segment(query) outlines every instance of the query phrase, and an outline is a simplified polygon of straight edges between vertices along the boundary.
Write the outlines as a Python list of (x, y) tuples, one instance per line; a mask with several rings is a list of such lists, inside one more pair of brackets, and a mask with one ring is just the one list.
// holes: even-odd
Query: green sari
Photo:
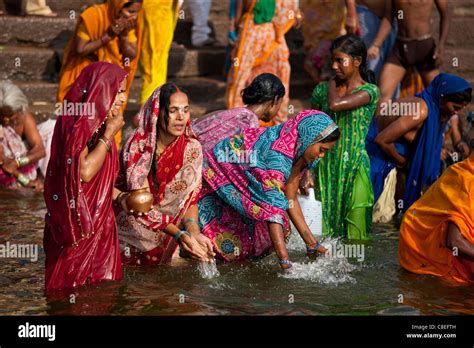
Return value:
[(364, 240), (371, 239), (372, 209), (374, 202), (373, 192), (370, 177), (370, 160), (365, 148), (365, 140), (379, 97), (380, 92), (376, 85), (367, 83), (355, 89), (353, 93), (364, 91), (370, 96), (370, 102), (356, 109), (339, 112), (333, 112), (329, 109), (327, 96), (328, 88), (328, 83), (324, 82), (316, 85), (311, 98), (313, 108), (320, 110), (331, 116), (341, 131), (341, 137), (332, 150), (328, 151), (315, 170), (315, 181), (317, 188), (317, 197), (322, 201), (323, 215), (323, 236), (340, 237), (357, 240)]

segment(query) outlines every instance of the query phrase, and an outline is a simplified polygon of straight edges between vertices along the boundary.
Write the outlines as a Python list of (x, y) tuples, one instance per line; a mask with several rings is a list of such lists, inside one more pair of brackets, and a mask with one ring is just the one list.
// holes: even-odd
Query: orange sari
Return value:
[[(253, 10), (257, 2), (253, 0), (249, 9), (242, 15), (239, 37), (235, 48), (232, 54), (232, 65), (228, 75), (226, 98), (227, 109), (244, 106), (240, 92), (258, 75), (262, 73), (273, 73), (281, 79), (286, 91), (281, 107), (275, 119), (277, 123), (285, 122), (288, 117), (289, 95), (289, 88), (291, 68), (289, 61), (290, 53), (284, 36), (291, 28), (295, 22), (294, 17), (297, 9), (296, 0), (276, 0), (276, 11), (271, 23), (255, 24)], [(259, 123), (261, 126), (274, 124), (273, 122), (268, 124)]]
[(406, 213), (401, 226), (398, 256), (399, 261), (402, 267), (412, 272), (420, 274), (428, 274), (447, 278), (458, 283), (474, 283), (474, 262), (454, 256), (452, 251), (446, 247), (446, 240), (448, 228), (450, 222), (456, 225), (463, 236), (469, 243), (474, 244), (474, 154), (467, 159), (449, 167), (443, 174), (418, 201), (416, 201)]
[[(60, 74), (60, 79), (57, 97), (57, 102), (62, 102), (66, 94), (84, 68), (95, 61), (102, 61), (114, 64), (122, 68), (128, 73), (127, 80), (127, 99), (137, 69), (141, 44), (141, 13), (139, 16), (135, 30), (137, 40), (137, 56), (133, 59), (125, 58), (120, 51), (119, 42), (119, 38), (115, 37), (106, 45), (101, 47), (91, 55), (84, 57), (79, 56), (76, 51), (79, 30), (81, 26), (85, 29), (88, 35), (92, 41), (99, 39), (104, 35), (114, 19), (118, 16), (122, 8), (130, 0), (108, 0), (107, 4), (93, 5), (86, 9), (80, 16), (73, 35), (69, 41), (64, 53), (63, 63)], [(116, 142), (120, 143), (121, 135), (121, 131), (116, 138)], [(126, 106), (126, 101), (120, 110), (124, 111)]]

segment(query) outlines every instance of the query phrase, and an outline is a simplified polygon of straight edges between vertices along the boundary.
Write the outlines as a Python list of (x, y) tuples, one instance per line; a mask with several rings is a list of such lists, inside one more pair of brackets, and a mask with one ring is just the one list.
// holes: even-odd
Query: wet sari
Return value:
[[(247, 129), (242, 133), (223, 140), (216, 145), (213, 150), (206, 152), (203, 167), (203, 188), (199, 202), (199, 216), (202, 233), (212, 240), (218, 257), (225, 261), (252, 259), (267, 255), (273, 249), (268, 229), (267, 223), (278, 223), (285, 229), (290, 225), (285, 211), (289, 208), (289, 202), (285, 195), (285, 186), (293, 166), (302, 156), (307, 147), (322, 140), (338, 128), (328, 116), (318, 110), (307, 110), (300, 113), (292, 119), (278, 126)], [(312, 168), (318, 161), (306, 165)]]
[(327, 96), (328, 82), (323, 82), (315, 87), (311, 101), (312, 105), (331, 116), (341, 130), (341, 138), (334, 147), (325, 156), (315, 172), (318, 191), (318, 195), (321, 199), (323, 211), (323, 236), (342, 237), (357, 240), (371, 239), (370, 234), (372, 217), (373, 195), (370, 179), (370, 160), (365, 148), (365, 141), (369, 128), (379, 97), (379, 90), (377, 86), (369, 83), (364, 84), (354, 90), (353, 93), (364, 91), (370, 96), (370, 102), (355, 109), (338, 112), (333, 112), (329, 109)]
[(147, 181), (154, 198), (152, 209), (146, 216), (137, 217), (123, 211), (121, 207), (115, 206), (123, 263), (131, 265), (153, 265), (169, 263), (178, 245), (174, 241), (172, 237), (163, 231), (168, 224), (180, 225), (182, 218), (190, 206), (197, 203), (201, 186), (202, 154), (202, 147), (192, 132), (189, 122), (186, 128), (185, 132), (169, 145), (157, 160), (155, 154), (160, 107), (159, 102), (160, 89), (157, 89), (140, 110), (139, 117), (139, 126), (130, 136), (123, 147), (121, 155), (121, 174), (116, 186), (123, 191), (132, 191), (142, 188)]
[(442, 175), (429, 189), (425, 194), (410, 207), (404, 216), (400, 230), (400, 237), (398, 253), (398, 258), (401, 266), (409, 271), (420, 274), (428, 274), (438, 276), (459, 283), (474, 283), (474, 262), (462, 258), (454, 255), (454, 251), (447, 248), (446, 241), (449, 223), (455, 224), (464, 238), (474, 246), (474, 154), (467, 159), (451, 166)]
[[(440, 156), (444, 132), (447, 124), (441, 124), (441, 119), (439, 106), (442, 95), (460, 92), (471, 87), (467, 81), (458, 76), (440, 73), (423, 92), (415, 95), (424, 100), (428, 108), (428, 116), (420, 130), (413, 144), (408, 144), (402, 140), (398, 141), (395, 145), (400, 154), (408, 158), (408, 176), (403, 203), (403, 210), (406, 211), (421, 195), (423, 190), (430, 186), (440, 176), (441, 164)], [(366, 146), (371, 162), (371, 180), (374, 187), (375, 196), (377, 200), (383, 190), (385, 178), (395, 166), (393, 159), (389, 158), (374, 142), (378, 132), (375, 120), (373, 120), (366, 141)]]
[[(294, 24), (294, 16), (290, 16), (291, 11), (296, 14), (297, 6), (295, 0), (277, 0), (274, 9), (274, 16), (271, 16), (272, 11), (266, 8), (271, 2), (266, 3), (262, 0), (253, 2), (249, 10), (243, 14), (239, 36), (232, 54), (232, 64), (228, 75), (226, 97), (227, 109), (243, 106), (241, 91), (257, 76), (262, 73), (273, 73), (281, 79), (286, 91), (281, 107), (274, 121), (280, 123), (286, 121), (288, 117), (289, 93), (289, 87), (291, 67), (289, 61), (289, 50), (284, 36)], [(254, 8), (261, 8), (261, 12), (255, 13)]]
[(112, 146), (105, 159), (101, 168), (88, 183), (81, 182), (80, 165), (80, 155), (86, 146), (91, 150), (95, 148), (104, 132), (106, 117), (118, 93), (121, 81), (126, 78), (126, 72), (114, 64), (99, 62), (88, 66), (83, 70), (64, 99), (71, 103), (93, 103), (96, 112), (91, 118), (89, 114), (67, 114), (59, 116), (55, 128), (51, 148), (51, 159), (48, 166), (44, 187), (44, 196), (47, 208), (44, 235), (44, 248), (46, 255), (46, 289), (55, 289), (79, 286), (89, 283), (94, 284), (104, 280), (120, 280), (122, 275), (117, 231), (112, 206), (112, 192), (118, 172), (118, 159), (116, 147)]
[(192, 126), (193, 131), (196, 135), (201, 143), (204, 152), (213, 149), (216, 144), (222, 140), (242, 132), (248, 128), (255, 128), (259, 127), (259, 120), (258, 116), (248, 109), (244, 107), (241, 107), (228, 110), (222, 110), (211, 113), (193, 121)]

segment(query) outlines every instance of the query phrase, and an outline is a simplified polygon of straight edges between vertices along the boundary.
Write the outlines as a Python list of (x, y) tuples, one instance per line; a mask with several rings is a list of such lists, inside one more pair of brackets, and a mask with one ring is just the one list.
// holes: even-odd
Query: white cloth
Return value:
[(378, 200), (375, 204), (373, 208), (373, 223), (377, 223), (380, 222), (385, 223), (390, 222), (396, 212), (395, 201), (394, 197), (395, 195), (397, 179), (397, 171), (394, 167), (390, 172), (385, 179), (383, 191)]
[(48, 119), (48, 120), (37, 125), (37, 128), (43, 142), (46, 154), (45, 157), (38, 161), (38, 167), (42, 173), (43, 177), (46, 177), (46, 173), (51, 153), (51, 146), (56, 120)]

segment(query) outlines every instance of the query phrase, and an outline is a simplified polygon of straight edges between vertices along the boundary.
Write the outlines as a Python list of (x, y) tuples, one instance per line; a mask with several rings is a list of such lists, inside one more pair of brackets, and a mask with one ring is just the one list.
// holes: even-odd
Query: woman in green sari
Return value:
[(373, 72), (366, 68), (367, 49), (362, 40), (355, 35), (345, 35), (336, 39), (331, 46), (332, 66), (335, 76), (327, 82), (320, 83), (314, 89), (311, 100), (312, 107), (326, 113), (332, 117), (342, 132), (341, 138), (334, 148), (327, 154), (315, 171), (317, 187), (322, 189), (317, 191), (322, 204), (323, 212), (323, 236), (340, 237), (357, 240), (371, 239), (370, 233), (372, 219), (373, 193), (370, 177), (370, 160), (365, 148), (365, 140), (379, 97), (379, 88), (370, 82), (375, 81)]

